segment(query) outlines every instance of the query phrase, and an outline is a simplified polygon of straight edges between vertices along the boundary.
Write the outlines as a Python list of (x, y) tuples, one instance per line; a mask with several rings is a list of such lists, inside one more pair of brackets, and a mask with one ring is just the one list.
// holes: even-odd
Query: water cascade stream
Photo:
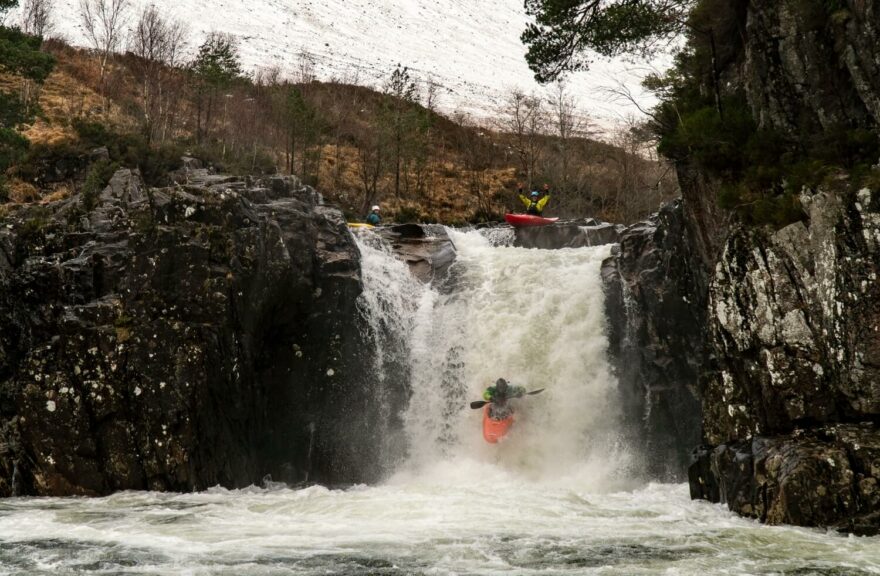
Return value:
[[(641, 465), (638, 448), (623, 440), (617, 385), (609, 363), (600, 267), (610, 247), (540, 251), (510, 247), (503, 234), (449, 231), (458, 255), (447, 277), (426, 286), (416, 281), (380, 238), (365, 230), (360, 237), (365, 288), (360, 305), (374, 347), (377, 394), (407, 391), (404, 403), (387, 398), (387, 479), (378, 485), (333, 490), (318, 486), (295, 489), (279, 485), (233, 491), (218, 488), (195, 494), (123, 493), (100, 499), (11, 499), (0, 502), (0, 574), (147, 574), (253, 576), (338, 574), (367, 575), (539, 574), (543, 575), (880, 574), (880, 542), (876, 539), (845, 538), (819, 530), (761, 526), (703, 501), (690, 501), (685, 485), (647, 484), (636, 480)], [(518, 400), (517, 420), (509, 437), (499, 446), (486, 445), (480, 434), (480, 412), (466, 406), (498, 377), (544, 393)]]

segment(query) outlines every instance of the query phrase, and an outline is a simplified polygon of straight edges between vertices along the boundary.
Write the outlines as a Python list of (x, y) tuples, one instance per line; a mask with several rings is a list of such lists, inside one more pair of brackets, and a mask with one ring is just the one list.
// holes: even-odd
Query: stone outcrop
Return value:
[(796, 223), (774, 233), (755, 229), (737, 229), (728, 240), (710, 288), (708, 333), (712, 362), (701, 389), (705, 445), (691, 470), (692, 495), (728, 503), (732, 510), (770, 522), (839, 526), (865, 532), (880, 529), (877, 490), (880, 452), (880, 345), (880, 196), (866, 189), (853, 196), (827, 191), (803, 196), (810, 223)]
[(702, 328), (705, 322), (705, 301), (699, 297), (705, 293), (705, 276), (691, 235), (686, 227), (681, 201), (664, 206), (651, 220), (630, 226), (621, 235), (619, 247), (603, 265), (603, 279), (606, 289), (606, 305), (609, 322), (610, 353), (614, 361), (627, 415), (632, 445), (643, 447), (649, 477), (671, 480), (683, 478), (689, 462), (690, 447), (699, 441), (700, 415), (696, 391), (699, 369), (703, 354)]
[(761, 125), (792, 133), (802, 130), (817, 130), (856, 126), (876, 126), (880, 120), (880, 62), (877, 44), (880, 19), (880, 4), (874, 0), (845, 0), (829, 14), (829, 3), (794, 0), (759, 0), (749, 2), (745, 30), (744, 60), (739, 75), (756, 119)]
[(321, 204), (318, 194), (291, 178), (276, 177), (255, 181), (212, 174), (189, 162), (176, 187), (147, 190), (135, 171), (118, 171), (92, 211), (84, 210), (78, 197), (42, 206), (21, 207), (2, 220), (0, 239), (0, 494), (93, 495), (126, 489), (196, 490), (217, 484), (234, 488), (258, 482), (269, 473), (275, 480), (336, 482), (367, 481), (378, 476), (378, 395), (362, 377), (370, 363), (357, 326), (356, 300), (361, 291), (358, 251), (339, 211)]
[(407, 263), (413, 275), (423, 282), (427, 283), (443, 278), (454, 261), (456, 256), (455, 247), (444, 226), (438, 225), (408, 224), (400, 224), (379, 229), (379, 233), (388, 241), (396, 255)]
[(588, 219), (579, 221), (565, 221), (543, 226), (514, 228), (514, 245), (519, 247), (545, 249), (578, 248), (608, 244), (617, 243), (624, 226)]
[[(808, 219), (777, 231), (732, 225), (718, 208), (717, 197), (722, 185), (698, 166), (681, 160), (677, 166), (687, 224), (710, 283), (702, 288), (707, 308), (703, 333), (706, 344), (700, 386), (703, 441), (689, 474), (692, 496), (726, 503), (733, 511), (768, 522), (831, 526), (867, 534), (878, 530), (880, 513), (875, 488), (880, 393), (878, 311), (877, 193), (866, 190), (854, 195), (843, 181), (833, 190), (805, 193), (803, 200)], [(744, 94), (758, 127), (793, 141), (875, 132), (880, 120), (880, 65), (877, 56), (879, 6), (875, 0), (847, 0), (831, 3), (792, 0), (718, 3), (726, 11), (712, 22), (719, 35), (719, 74), (726, 92)]]

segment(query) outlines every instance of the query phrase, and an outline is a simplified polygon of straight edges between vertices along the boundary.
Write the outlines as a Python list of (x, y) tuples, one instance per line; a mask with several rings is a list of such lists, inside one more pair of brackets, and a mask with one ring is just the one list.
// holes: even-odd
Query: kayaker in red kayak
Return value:
[(493, 419), (500, 420), (506, 418), (512, 413), (512, 409), (506, 402), (512, 398), (520, 398), (526, 394), (526, 388), (519, 386), (510, 386), (505, 379), (499, 378), (494, 385), (487, 388), (483, 394), (483, 399), (487, 402), (491, 402), (490, 415)]
[(541, 216), (546, 205), (549, 202), (550, 196), (549, 184), (544, 183), (543, 190), (543, 195), (534, 189), (527, 198), (523, 193), (523, 187), (522, 183), (518, 183), (518, 196), (521, 201), (526, 207), (526, 213), (530, 215)]

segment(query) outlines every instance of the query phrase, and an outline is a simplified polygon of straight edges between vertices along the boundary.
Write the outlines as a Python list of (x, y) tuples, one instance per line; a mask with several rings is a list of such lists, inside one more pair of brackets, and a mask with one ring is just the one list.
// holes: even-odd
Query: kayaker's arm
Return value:
[(523, 192), (523, 185), (520, 181), (517, 186), (517, 195), (520, 200), (524, 205), (527, 209), (531, 205), (531, 201)]
[(544, 208), (548, 202), (550, 198), (550, 194), (547, 194), (537, 202), (537, 209), (542, 212)]

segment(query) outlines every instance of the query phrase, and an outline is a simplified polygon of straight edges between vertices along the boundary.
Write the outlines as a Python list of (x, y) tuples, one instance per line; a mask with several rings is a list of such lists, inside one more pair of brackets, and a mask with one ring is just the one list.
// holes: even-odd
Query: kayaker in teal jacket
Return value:
[(538, 216), (541, 216), (546, 205), (549, 201), (550, 197), (549, 184), (544, 183), (543, 192), (543, 197), (537, 190), (533, 190), (527, 198), (523, 193), (523, 187), (522, 183), (518, 183), (518, 195), (521, 202), (525, 205), (527, 214)]
[(483, 400), (493, 403), (490, 409), (490, 415), (496, 419), (502, 419), (507, 417), (513, 410), (507, 405), (507, 401), (512, 398), (520, 398), (526, 394), (526, 388), (519, 386), (510, 386), (505, 379), (499, 378), (494, 385), (487, 388), (483, 394)]
[(380, 208), (378, 205), (374, 205), (366, 218), (366, 223), (371, 224), (369, 225), (377, 226), (381, 224)]

